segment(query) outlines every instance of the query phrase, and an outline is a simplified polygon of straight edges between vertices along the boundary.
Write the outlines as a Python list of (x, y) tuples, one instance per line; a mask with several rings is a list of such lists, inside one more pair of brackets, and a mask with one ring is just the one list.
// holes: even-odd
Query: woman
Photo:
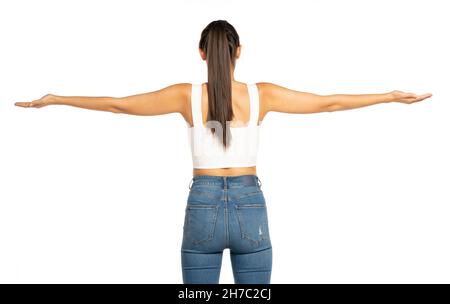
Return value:
[(16, 102), (17, 106), (38, 108), (48, 105), (68, 105), (88, 109), (138, 115), (156, 115), (172, 113), (180, 113), (186, 121), (189, 133), (193, 163), (193, 177), (189, 185), (190, 190), (186, 205), (183, 239), (181, 250), (183, 278), (184, 283), (219, 283), (223, 250), (229, 247), (235, 283), (270, 283), (272, 264), (272, 251), (267, 214), (266, 203), (256, 171), (256, 162), (259, 128), (267, 113), (271, 111), (289, 113), (314, 113), (351, 109), (386, 102), (399, 102), (409, 104), (429, 98), (431, 94), (418, 95), (399, 91), (377, 94), (346, 95), (342, 94), (322, 95), (297, 91), (267, 82), (247, 84), (234, 80), (235, 65), (241, 51), (238, 34), (232, 25), (223, 20), (212, 21), (202, 32), (199, 44), (199, 51), (208, 68), (208, 82), (201, 84), (180, 83), (152, 92), (119, 98), (109, 97), (88, 97), (47, 95), (31, 102)]

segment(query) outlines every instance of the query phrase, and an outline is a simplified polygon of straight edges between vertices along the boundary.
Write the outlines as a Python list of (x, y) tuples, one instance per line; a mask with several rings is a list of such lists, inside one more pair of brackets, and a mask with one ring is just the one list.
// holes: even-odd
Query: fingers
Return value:
[(39, 100), (35, 100), (31, 102), (16, 102), (15, 104), (16, 106), (25, 107), (40, 107), (38, 106), (42, 103), (38, 102), (41, 100), (37, 99)]
[(418, 102), (426, 99), (432, 96), (432, 94), (431, 93), (427, 93), (427, 94), (420, 95), (415, 98), (412, 102)]
[(15, 104), (16, 106), (25, 107), (33, 107), (33, 103), (31, 102), (16, 102)]
[(417, 98), (423, 99), (431, 97), (433, 95), (430, 93), (426, 93), (428, 94), (419, 95)]
[(417, 97), (417, 101), (421, 101), (428, 98), (432, 96), (431, 94), (425, 94)]
[(421, 94), (423, 95), (418, 95), (414, 93), (409, 93), (401, 92), (401, 94), (402, 95), (398, 96), (398, 101), (404, 103), (409, 104), (418, 102), (428, 98), (432, 96), (432, 94), (431, 93)]

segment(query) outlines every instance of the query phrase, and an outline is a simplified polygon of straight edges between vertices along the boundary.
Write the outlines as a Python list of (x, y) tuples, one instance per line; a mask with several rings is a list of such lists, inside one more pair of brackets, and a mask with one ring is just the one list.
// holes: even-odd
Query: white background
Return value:
[[(322, 94), (345, 93), (384, 93), (396, 89), (419, 94), (432, 92), (433, 98), (414, 104), (382, 104), (346, 111), (302, 115), (298, 114), (269, 113), (262, 124), (258, 170), (268, 207), (274, 257), (272, 283), (423, 283), (450, 282), (449, 101), (448, 82), (450, 49), (448, 41), (450, 22), (445, 1), (81, 1), (0, 1), (0, 283), (182, 283), (180, 253), (184, 211), (192, 169), (185, 122), (180, 115), (138, 116), (88, 110), (67, 106), (53, 106), (37, 109), (15, 107), (13, 102), (34, 100), (46, 94), (97, 96), (123, 96), (157, 90), (177, 82), (206, 82), (206, 66), (196, 50), (201, 31), (212, 20), (225, 19), (234, 25), (240, 36), (243, 51), (235, 72), (236, 80), (247, 82), (271, 82), (296, 90)], [(233, 283), (229, 254), (225, 251), (220, 283)]]

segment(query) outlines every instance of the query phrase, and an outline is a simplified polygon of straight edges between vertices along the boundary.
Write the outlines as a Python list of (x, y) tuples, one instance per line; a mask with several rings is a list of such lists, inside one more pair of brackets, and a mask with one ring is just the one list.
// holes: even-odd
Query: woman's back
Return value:
[[(250, 93), (249, 84), (235, 81), (236, 82), (232, 82), (232, 104), (234, 116), (231, 123), (231, 127), (237, 127), (241, 125), (247, 125), (250, 118)], [(208, 104), (208, 100), (207, 83), (201, 84), (202, 89), (201, 93), (202, 97), (201, 101), (202, 107), (202, 119), (204, 126), (207, 122)], [(191, 112), (187, 120), (190, 126), (194, 125), (193, 124), (192, 115), (192, 95), (189, 103), (190, 104)], [(259, 120), (259, 112), (258, 114), (258, 122)]]
[[(232, 168), (236, 171), (241, 171), (237, 168), (245, 168), (241, 170), (255, 169), (259, 134), (259, 98), (258, 89), (256, 84), (248, 84), (236, 83), (232, 91), (231, 98), (231, 103), (233, 110), (233, 119), (226, 123), (229, 124), (228, 135), (229, 145), (224, 147), (222, 141), (222, 124), (217, 121), (208, 121), (208, 105), (207, 84), (192, 84), (190, 102), (190, 122), (188, 126), (188, 133), (192, 156), (194, 169), (210, 169), (208, 175), (215, 169)], [(211, 129), (215, 130), (214, 134)]]

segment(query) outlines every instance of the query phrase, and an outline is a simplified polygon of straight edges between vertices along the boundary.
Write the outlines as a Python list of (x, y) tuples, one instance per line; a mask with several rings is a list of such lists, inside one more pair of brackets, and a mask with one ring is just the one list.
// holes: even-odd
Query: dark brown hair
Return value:
[[(208, 70), (208, 80), (207, 84), (208, 100), (208, 112), (207, 121), (214, 121), (219, 122), (222, 126), (222, 135), (223, 147), (227, 147), (231, 138), (229, 128), (226, 122), (232, 120), (234, 116), (232, 108), (232, 93), (231, 68), (234, 69), (236, 61), (236, 50), (240, 46), (239, 37), (235, 29), (231, 24), (224, 20), (216, 20), (208, 24), (202, 32), (199, 46), (206, 54), (206, 58)], [(211, 128), (211, 132), (216, 135), (215, 128)]]

